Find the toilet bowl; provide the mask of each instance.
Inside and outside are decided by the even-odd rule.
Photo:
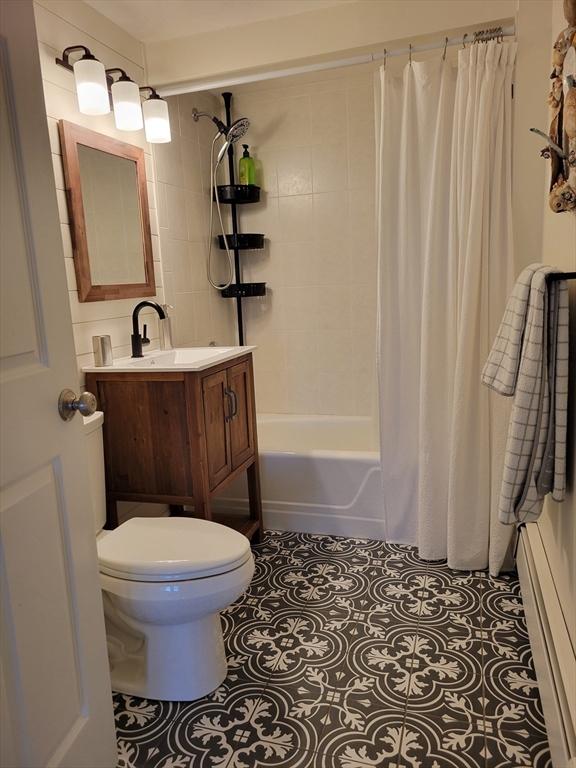
[[[186,701],[200,698],[218,687],[226,677],[227,667],[219,613],[241,595],[249,585],[254,571],[253,558],[247,538],[230,528],[208,521],[189,518],[133,518],[112,531],[103,532],[97,541],[101,584],[104,595],[104,608],[113,690],[145,698],[176,701]]]
[[[103,477],[102,414],[98,413],[84,421],[91,459],[91,496],[93,500],[99,565],[112,683],[114,691],[149,699],[188,701],[197,699],[216,689],[226,677],[227,667],[219,612],[236,600],[249,586],[254,570],[254,563],[248,539],[237,531],[214,522],[192,518],[132,518],[112,531],[102,530],[105,518]]]

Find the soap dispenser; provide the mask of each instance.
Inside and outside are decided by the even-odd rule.
[[[255,166],[253,158],[249,155],[249,145],[243,144],[244,151],[239,163],[239,183],[242,185],[255,185]]]

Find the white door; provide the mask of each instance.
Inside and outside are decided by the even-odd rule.
[[[0,530],[1,603],[2,617],[0,683],[1,768],[55,766],[74,768],[114,768],[116,760],[113,714],[86,460],[80,415],[66,423],[59,418],[56,401],[62,388],[76,388],[77,376],[58,213],[31,0],[0,0],[0,166],[1,184],[0,227],[0,384],[1,411]]]

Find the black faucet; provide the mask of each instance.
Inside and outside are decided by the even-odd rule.
[[[132,321],[133,331],[131,337],[132,353],[132,357],[135,358],[143,357],[142,350],[143,339],[142,338],[139,331],[139,312],[145,307],[150,307],[155,309],[161,319],[165,319],[166,315],[162,307],[155,302],[144,300],[137,304],[132,313]]]

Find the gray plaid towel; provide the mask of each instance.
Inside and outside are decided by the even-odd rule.
[[[502,395],[515,397],[509,427],[501,492],[499,502],[499,520],[506,524],[535,521],[540,515],[544,496],[550,491],[556,501],[563,501],[565,492],[566,438],[568,382],[568,292],[566,281],[546,282],[546,276],[557,269],[533,263],[521,273],[509,298],[503,319],[482,374],[482,382]]]

